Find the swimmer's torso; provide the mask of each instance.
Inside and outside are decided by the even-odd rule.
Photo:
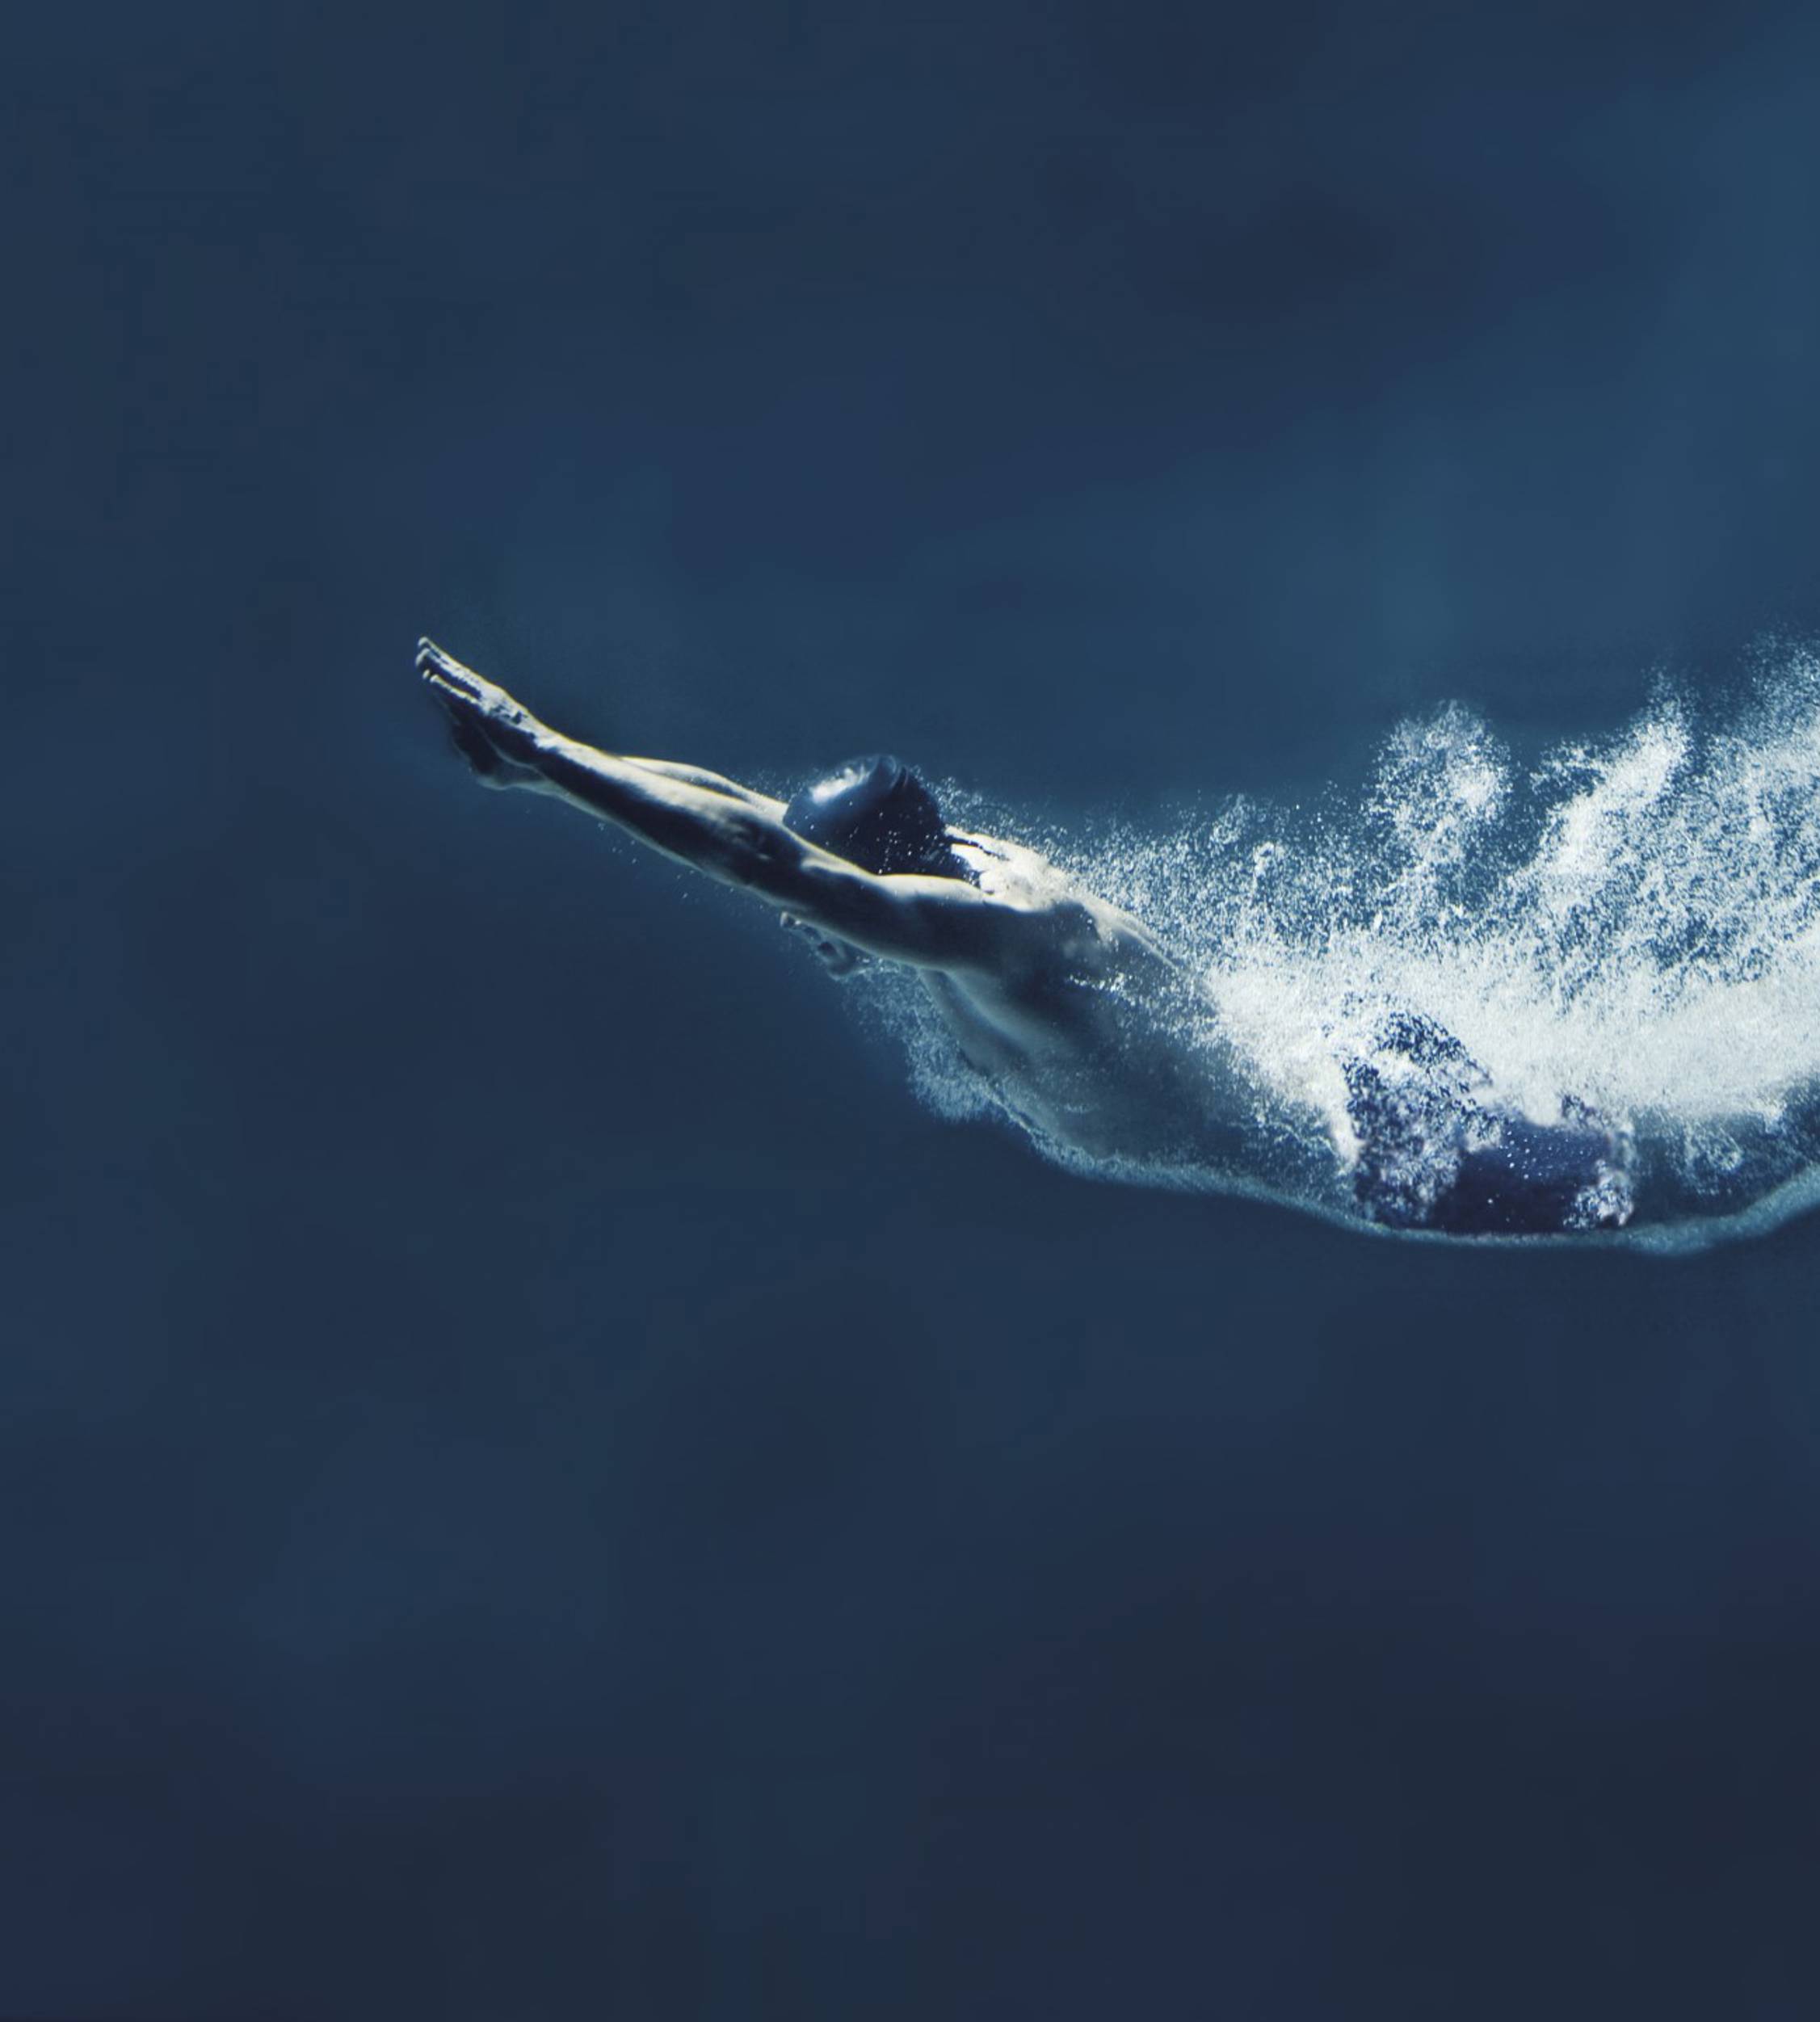
[[[981,889],[1031,923],[1023,956],[987,971],[925,972],[923,980],[966,1061],[1007,1111],[1055,1145],[1096,1158],[1162,1160],[1217,1170],[1240,1159],[1257,1126],[1258,1095],[1221,1031],[1211,1003],[1141,923],[1115,906],[1084,893],[1038,852],[994,838],[956,837]]]

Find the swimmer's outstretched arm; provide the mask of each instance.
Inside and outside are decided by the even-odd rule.
[[[508,694],[425,640],[418,646],[418,670],[448,713],[458,745],[477,772],[494,783],[546,791],[613,823],[675,860],[794,913],[826,932],[882,957],[936,969],[1003,968],[1016,960],[1030,934],[1033,916],[956,880],[872,874],[825,851],[783,826],[784,804],[701,768],[608,755],[549,729]]]
[[[739,801],[780,819],[785,807],[784,802],[707,769],[675,762],[641,757],[624,761],[650,772]]]

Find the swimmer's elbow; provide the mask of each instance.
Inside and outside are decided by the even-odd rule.
[[[1002,968],[1005,960],[1006,909],[985,899],[969,885],[913,875],[875,873],[847,863],[762,817],[735,809],[725,818],[713,868],[720,876],[815,923],[819,929],[883,959],[932,969]]]
[[[686,854],[695,866],[726,883],[750,890],[757,896],[788,903],[798,889],[802,848],[799,840],[763,815],[738,803],[725,801],[711,809],[691,806],[691,847]]]
[[[960,974],[988,972],[1002,977],[1019,969],[1031,951],[1026,945],[1028,915],[984,897],[970,889],[956,889],[944,881],[935,889],[894,893],[893,931],[902,952],[899,957],[915,965]]]
[[[940,902],[913,889],[925,881],[903,876],[875,874],[839,862],[811,847],[805,850],[794,880],[792,908],[815,920],[822,928],[876,956],[919,966],[944,966],[954,954],[952,931]]]

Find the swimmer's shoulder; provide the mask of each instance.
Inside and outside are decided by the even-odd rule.
[[[1095,894],[1036,849],[999,838],[952,831],[982,895],[1027,917],[1052,952],[1077,961],[1087,956],[1110,961],[1137,955],[1167,961],[1162,947],[1142,923],[1116,905]]]
[[[1067,874],[1035,848],[1003,839],[965,831],[950,830],[950,837],[977,889],[988,897],[1034,913],[1085,895]]]

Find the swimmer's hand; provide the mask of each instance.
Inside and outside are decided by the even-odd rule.
[[[780,923],[786,930],[799,933],[809,941],[818,958],[831,977],[842,980],[861,966],[867,959],[862,952],[850,944],[828,935],[811,923],[787,911],[780,914]]]
[[[540,787],[544,783],[540,771],[529,759],[536,748],[542,725],[506,692],[464,666],[428,639],[421,639],[417,649],[416,669],[445,710],[455,745],[482,784],[496,788]]]

